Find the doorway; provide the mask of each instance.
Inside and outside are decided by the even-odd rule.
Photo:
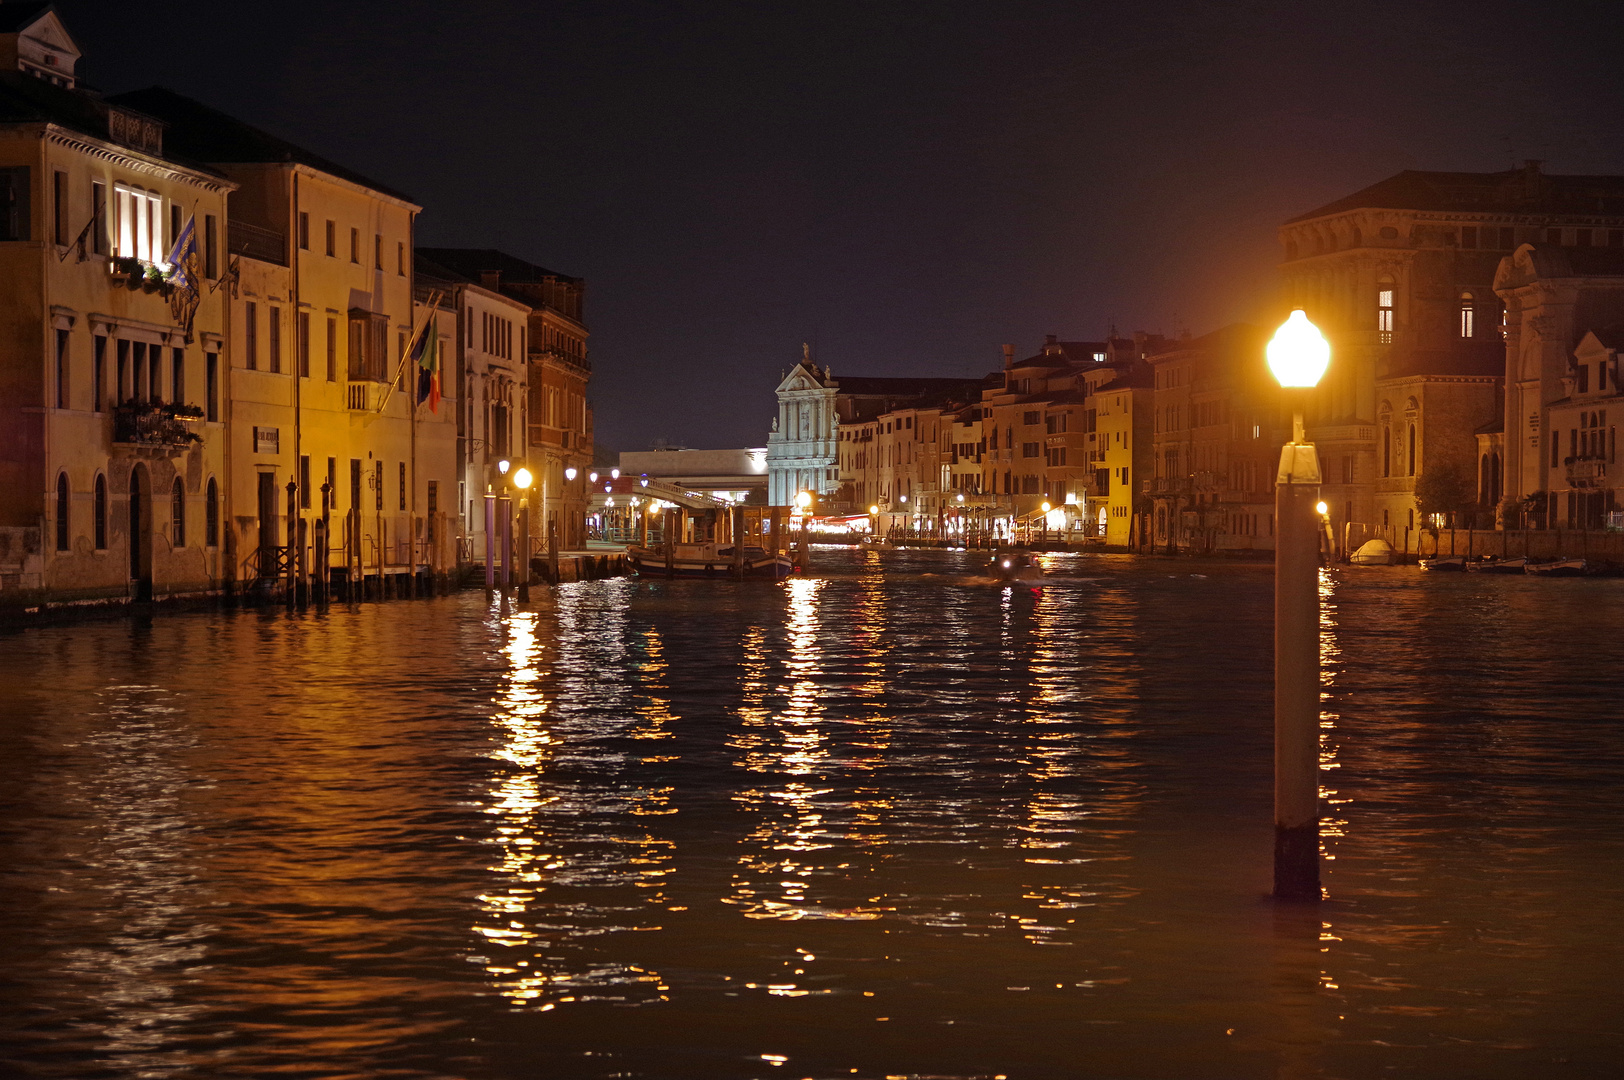
[[[133,595],[136,602],[150,602],[153,595],[152,544],[151,540],[152,518],[152,501],[150,475],[145,464],[137,464],[131,471],[128,496],[129,514],[127,537],[130,560],[129,575],[133,585]]]
[[[258,483],[257,491],[259,526],[258,555],[259,577],[269,577],[275,574],[278,523],[277,518],[276,481],[274,472],[260,472],[257,477]]]

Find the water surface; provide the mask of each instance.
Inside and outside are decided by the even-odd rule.
[[[1624,581],[1424,575],[1409,569],[1330,570],[1323,581],[1328,903],[1308,913],[1270,904],[1270,567],[1106,556],[1051,556],[1042,586],[988,584],[964,553],[829,551],[811,575],[784,583],[621,580],[567,585],[507,611],[476,594],[302,614],[226,612],[34,630],[0,639],[0,1074],[67,1077],[1501,1077],[1610,1075],[1623,1053],[1624,747],[1620,740]]]

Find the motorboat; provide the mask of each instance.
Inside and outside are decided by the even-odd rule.
[[[1485,556],[1467,564],[1467,570],[1471,572],[1501,574],[1523,574],[1528,560],[1522,557],[1512,558],[1497,558],[1493,556]]]
[[[997,552],[986,566],[986,571],[989,576],[1002,581],[1024,580],[1043,576],[1043,571],[1029,551],[1006,550]]]
[[[1463,555],[1440,556],[1423,557],[1420,561],[1420,568],[1425,571],[1438,572],[1464,572],[1467,567],[1467,558]]]
[[[1390,566],[1396,562],[1396,554],[1392,545],[1383,539],[1372,539],[1360,546],[1348,559],[1352,564],[1360,566]]]
[[[665,548],[629,547],[626,554],[627,562],[642,576],[657,577],[669,575],[674,577],[727,578],[735,573],[735,547],[730,544],[673,544],[669,564]],[[793,572],[793,560],[787,555],[770,553],[760,546],[744,546],[739,563],[746,578],[785,578]]]
[[[1541,563],[1528,563],[1525,567],[1525,573],[1533,575],[1556,577],[1574,577],[1586,575],[1589,569],[1586,560],[1582,559],[1562,559]]]

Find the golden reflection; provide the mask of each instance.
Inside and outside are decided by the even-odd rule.
[[[1338,715],[1330,707],[1339,670],[1341,651],[1337,636],[1338,614],[1336,591],[1337,580],[1331,568],[1320,568],[1318,590],[1320,602],[1320,647],[1319,651],[1322,707],[1320,715],[1320,752],[1321,858],[1327,861],[1335,861],[1336,855],[1332,841],[1346,835],[1347,823],[1346,810],[1330,808],[1345,806],[1350,800],[1339,796],[1339,791],[1327,786],[1328,771],[1341,767],[1338,758],[1340,747],[1334,737]]]
[[[484,811],[496,819],[488,841],[500,855],[489,868],[499,884],[479,895],[480,917],[473,927],[487,954],[469,958],[481,964],[497,993],[514,1005],[543,1011],[584,1000],[664,1000],[668,988],[657,970],[645,965],[603,959],[597,940],[612,932],[658,930],[665,910],[683,910],[666,896],[675,842],[655,834],[653,822],[675,813],[669,785],[642,782],[634,770],[676,757],[627,753],[624,745],[672,738],[668,663],[659,633],[627,634],[625,586],[597,583],[559,590],[552,620],[526,610],[508,614],[498,626],[507,670],[491,718],[499,737],[491,756],[502,764]],[[544,663],[543,636],[550,631],[557,658]]]

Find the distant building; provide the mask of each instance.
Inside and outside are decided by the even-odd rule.
[[[1281,225],[1283,309],[1300,305],[1333,343],[1332,364],[1308,408],[1308,433],[1330,466],[1323,492],[1337,527],[1348,521],[1398,527],[1414,515],[1413,479],[1431,469],[1474,472],[1476,436],[1500,416],[1500,406],[1481,380],[1504,377],[1502,306],[1493,281],[1502,257],[1532,241],[1577,250],[1624,248],[1624,177],[1548,175],[1532,160],[1521,168],[1492,173],[1406,171]],[[1416,438],[1416,472],[1409,473],[1411,428]],[[1426,393],[1415,394],[1416,379],[1424,380]]]
[[[1279,453],[1291,420],[1280,416],[1278,388],[1264,365],[1264,332],[1248,324],[1235,324],[1197,338],[1179,342],[1149,356],[1154,375],[1152,454],[1154,474],[1149,483],[1153,513],[1146,538],[1158,550],[1201,552],[1273,549],[1274,484]]]
[[[716,449],[661,448],[648,451],[622,452],[619,456],[619,467],[622,478],[643,477],[658,479],[704,494],[730,493],[735,501],[751,505],[767,505],[767,448]]]
[[[1602,248],[1525,244],[1501,260],[1494,285],[1507,307],[1505,362],[1506,401],[1503,423],[1504,497],[1514,503],[1505,526],[1596,528],[1619,519],[1621,488],[1616,429],[1624,419],[1624,398],[1619,391],[1619,350],[1624,347],[1624,246]]]
[[[768,499],[772,506],[791,506],[802,490],[820,497],[823,509],[857,513],[867,512],[865,500],[883,496],[887,504],[909,493],[939,497],[942,482],[935,462],[936,445],[933,441],[928,474],[917,471],[924,463],[912,447],[925,432],[907,425],[905,447],[863,458],[863,468],[890,469],[886,476],[841,481],[841,442],[855,440],[865,424],[898,407],[930,407],[959,395],[961,400],[979,391],[979,380],[937,378],[835,377],[828,367],[820,369],[804,348],[802,360],[782,378],[776,390],[779,408],[767,441]],[[868,428],[869,438],[875,438],[876,428]],[[887,436],[900,435],[894,426]]]
[[[452,287],[468,302],[460,303],[462,364],[455,373],[465,386],[471,413],[461,420],[465,477],[464,506],[501,481],[496,466],[502,458],[527,465],[536,478],[530,493],[534,550],[544,547],[551,527],[560,545],[571,549],[585,544],[589,492],[585,475],[593,463],[593,417],[588,395],[591,371],[584,314],[584,282],[493,249],[421,248],[417,251],[425,279]],[[478,507],[469,525],[470,536],[482,529]],[[483,559],[482,541],[474,542],[474,558]]]

